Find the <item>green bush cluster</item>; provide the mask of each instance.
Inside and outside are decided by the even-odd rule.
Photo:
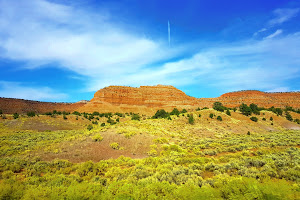
[[[18,113],[14,113],[13,116],[14,120],[15,119],[19,118],[19,114]]]
[[[157,110],[157,111],[153,117],[152,115],[152,119],[159,119],[163,118],[171,120],[170,115],[175,115],[179,116],[179,114],[187,113],[187,111],[188,110],[184,109],[181,111],[180,111],[176,108],[174,108],[170,113],[164,110],[165,109]]]
[[[188,120],[189,124],[193,125],[194,123],[195,125],[195,121],[193,115],[194,114],[191,114],[188,116]]]
[[[131,118],[131,120],[135,120],[139,121],[140,119],[141,118],[139,114],[133,114]]]
[[[253,116],[254,117],[249,118],[253,121],[256,122],[258,121],[258,118]]]
[[[35,112],[31,111],[29,112],[27,112],[27,116],[29,117],[33,117],[37,114]]]
[[[89,124],[87,127],[87,131],[88,129],[89,131],[93,129],[93,126]]]

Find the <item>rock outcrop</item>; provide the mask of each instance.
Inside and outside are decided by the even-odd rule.
[[[37,113],[42,113],[51,112],[54,110],[71,112],[78,109],[84,105],[86,104],[84,103],[60,103],[44,102],[27,100],[10,98],[0,98],[0,110],[2,110],[4,114],[5,113],[9,114],[18,113],[26,113],[30,111],[33,111]]]
[[[170,112],[173,108],[184,109],[191,109],[207,107],[212,107],[213,103],[217,101],[222,102],[224,106],[231,107],[237,107],[243,103],[249,104],[254,103],[260,107],[264,107],[268,108],[272,106],[284,108],[286,106],[291,106],[295,108],[300,108],[300,92],[272,93],[268,93],[252,90],[226,93],[216,98],[197,98],[189,96],[180,90],[172,86],[159,85],[155,86],[141,86],[137,88],[133,87],[119,86],[111,86],[101,89],[95,93],[93,98],[89,101],[82,101],[75,103],[53,103],[33,101],[17,99],[4,98],[0,98],[0,109],[5,113],[25,113],[29,111],[34,111],[38,113],[43,113],[55,110],[72,112],[73,111],[88,112],[90,113],[95,111],[102,112],[131,112],[147,114],[152,114],[159,109],[164,109]]]
[[[223,106],[232,107],[236,107],[243,103],[247,104],[251,104],[252,103],[256,104],[260,107],[263,107],[268,108],[273,106],[275,107],[279,107],[283,108],[286,106],[291,106],[295,108],[300,108],[300,92],[294,92],[272,93],[267,93],[259,91],[253,90],[250,90],[246,91],[232,92],[224,94],[217,98],[215,98],[216,101],[220,101],[225,105]]]
[[[158,85],[156,86],[142,86],[138,88],[122,86],[112,86],[104,88],[96,92],[93,99],[88,103],[79,109],[79,111],[92,112],[96,110],[100,110],[103,112],[136,112],[145,113],[154,112],[159,109],[163,109],[170,110],[176,107],[179,108],[187,108],[185,109],[194,108],[198,103],[198,99],[187,95],[183,92],[172,86]]]

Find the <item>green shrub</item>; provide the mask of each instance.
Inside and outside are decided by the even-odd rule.
[[[68,119],[65,114],[64,116],[63,114],[63,119],[66,120]]]
[[[110,123],[112,125],[116,124],[116,122],[114,120],[109,117],[107,121],[107,123]]]
[[[69,112],[63,111],[62,114],[65,115],[69,115],[71,113]]]
[[[214,114],[212,113],[210,113],[209,117],[212,119],[214,116]]]
[[[227,110],[226,113],[228,116],[231,116],[231,114],[229,110]]]
[[[201,115],[201,114],[199,114],[198,116],[200,119]]]
[[[220,121],[222,121],[222,117],[221,116],[217,116],[217,120]]]
[[[140,116],[139,114],[133,114],[131,118],[131,120],[138,120],[139,121],[141,117]]]
[[[188,121],[190,122],[188,123],[193,125],[195,122],[193,115],[194,114],[190,114]]]
[[[267,110],[274,112],[272,113],[274,113],[278,115],[282,115],[283,114],[283,110],[280,108],[275,108],[273,105],[272,107]]]
[[[46,112],[45,115],[51,116],[52,114],[52,112]]]
[[[184,109],[180,112],[183,113],[187,113],[187,111],[188,110]]]
[[[102,122],[101,127],[104,127],[105,125],[105,123],[103,123]]]
[[[221,112],[224,112],[225,108],[226,109],[222,104],[221,102],[214,102],[213,107],[213,109]]]
[[[95,111],[91,114],[94,116],[99,116],[101,114],[99,112]]]
[[[240,112],[244,115],[248,116],[252,114],[252,112],[251,108],[247,106],[247,105],[243,103],[244,104],[241,104],[239,108],[240,108]]]
[[[13,116],[14,120],[15,119],[19,118],[19,114],[18,113],[14,113]]]
[[[74,111],[72,114],[74,115],[81,116],[81,113],[77,111]]]
[[[286,119],[290,121],[293,121],[293,119],[289,112],[286,112]]]
[[[176,108],[175,108],[171,111],[170,115],[177,115],[177,117],[180,113],[180,111]]]
[[[34,117],[36,115],[35,112],[31,111],[29,112],[27,112],[27,116],[30,117]]]
[[[250,119],[255,122],[259,121],[258,120],[258,118],[256,117],[251,117]]]
[[[258,106],[256,104],[252,103],[253,104],[249,104],[251,105],[249,106],[252,112],[257,115],[260,115],[260,112]]]
[[[88,129],[89,131],[93,129],[93,126],[92,125],[88,125],[87,127],[87,131]]]
[[[263,121],[266,121],[266,118],[262,118]]]
[[[273,121],[273,117],[270,117],[270,121]]]
[[[125,117],[125,115],[121,113],[117,113],[119,112],[116,113],[114,114],[120,117]]]
[[[167,118],[171,115],[163,109],[159,110],[158,110],[152,118],[152,119]]]
[[[3,112],[4,111],[0,110],[0,114],[3,114]]]

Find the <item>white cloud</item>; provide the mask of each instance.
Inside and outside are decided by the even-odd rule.
[[[173,56],[177,51],[171,50],[162,42],[152,40],[140,34],[119,28],[118,24],[111,22],[109,17],[106,12],[99,12],[98,14],[85,12],[82,10],[69,6],[48,2],[44,0],[38,0],[28,1],[24,0],[16,1],[8,1],[0,0],[0,44],[1,56],[9,59],[24,60],[30,63],[26,66],[30,68],[35,68],[48,63],[54,62],[65,68],[90,77],[99,77],[115,75],[126,73],[132,73],[144,66]]]
[[[297,16],[297,15],[300,10],[299,8],[295,8],[291,9],[292,8],[289,8],[285,9],[277,9],[273,11],[273,12],[275,16],[276,17],[269,21],[270,26],[271,25],[282,24],[282,23],[287,21],[296,16]]]
[[[288,92],[291,90],[287,87],[280,87],[278,88],[273,89],[271,90],[266,91],[268,92]]]
[[[183,59],[178,61],[165,63],[158,67],[152,69],[142,70],[131,75],[120,76],[115,79],[111,79],[93,80],[90,84],[89,88],[96,90],[108,85],[127,85],[136,86],[143,85],[170,84],[179,87],[186,85],[196,85],[213,87],[223,92],[250,89],[257,89],[267,91],[285,86],[286,82],[291,79],[300,77],[300,59],[298,53],[300,50],[300,34],[292,34],[278,39],[258,41],[249,41],[239,42],[235,44],[223,44],[222,47],[210,48],[197,53],[191,57]]]
[[[177,86],[192,85],[206,85],[210,87],[221,88],[225,91],[247,89],[254,89],[269,90],[285,86],[285,81],[300,76],[300,34],[283,35],[282,37],[274,37],[282,33],[281,28],[267,37],[273,40],[258,40],[241,41],[236,43],[220,44],[216,47],[199,50],[188,58],[166,62],[169,58],[175,58],[180,53],[185,52],[185,47],[175,47],[169,49],[167,43],[145,37],[138,33],[127,30],[110,21],[109,14],[100,12],[97,14],[85,12],[74,7],[52,3],[42,0],[24,1],[9,1],[0,0],[0,57],[28,61],[28,68],[36,68],[48,63],[56,63],[60,67],[74,71],[80,76],[74,78],[87,77],[86,86],[86,91],[94,91],[109,85],[127,85],[131,86],[165,84]],[[277,11],[277,24],[286,21],[296,14],[287,14],[288,11]],[[32,92],[47,91],[38,98],[50,99],[56,91],[47,88],[35,88]],[[26,92],[31,93],[29,87],[20,98],[25,98]],[[25,87],[18,85],[16,87],[20,91]],[[23,6],[15,6],[20,2]],[[267,31],[261,28],[260,32]],[[8,95],[9,90],[5,90]]]
[[[15,82],[0,81],[0,95],[1,97],[14,98],[26,99],[33,100],[50,101],[48,100],[53,101],[57,100],[58,101],[62,101],[68,98],[68,95],[54,91],[54,90],[48,87],[30,87],[22,85],[21,83]]]
[[[267,28],[263,28],[253,34],[253,36],[256,36],[260,33],[267,31]]]
[[[282,34],[283,31],[280,29],[277,30],[273,33],[265,37],[264,39],[271,39],[281,34]]]
[[[299,8],[288,8],[284,9],[277,9],[273,11],[273,15],[275,15],[275,17],[268,21],[266,25],[267,26],[263,28],[254,33],[253,36],[257,36],[262,33],[277,25],[280,25],[285,22],[290,20],[295,17],[296,17],[300,10]],[[277,34],[273,36],[274,37],[282,33],[282,30],[281,31],[280,29],[275,32]],[[273,33],[272,35],[269,35],[272,37]],[[269,38],[267,37],[266,37],[264,38]]]

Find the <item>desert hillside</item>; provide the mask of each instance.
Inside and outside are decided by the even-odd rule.
[[[73,112],[71,111],[92,112],[96,111],[101,112],[133,112],[147,114],[153,114],[159,109],[164,109],[170,112],[173,108],[186,109],[191,109],[207,107],[211,108],[214,102],[219,101],[225,106],[233,108],[238,106],[243,103],[248,104],[254,103],[261,107],[269,108],[273,106],[282,108],[289,106],[296,108],[300,108],[300,92],[268,93],[253,90],[245,91],[232,92],[224,94],[216,98],[197,98],[186,95],[184,92],[172,86],[159,85],[155,86],[141,86],[137,88],[133,87],[119,86],[112,86],[106,87],[97,91],[89,102],[82,101],[75,103],[57,103],[43,102],[6,98],[0,98],[0,109],[5,113],[25,113],[29,111],[33,111],[40,113],[50,112],[54,110]]]

